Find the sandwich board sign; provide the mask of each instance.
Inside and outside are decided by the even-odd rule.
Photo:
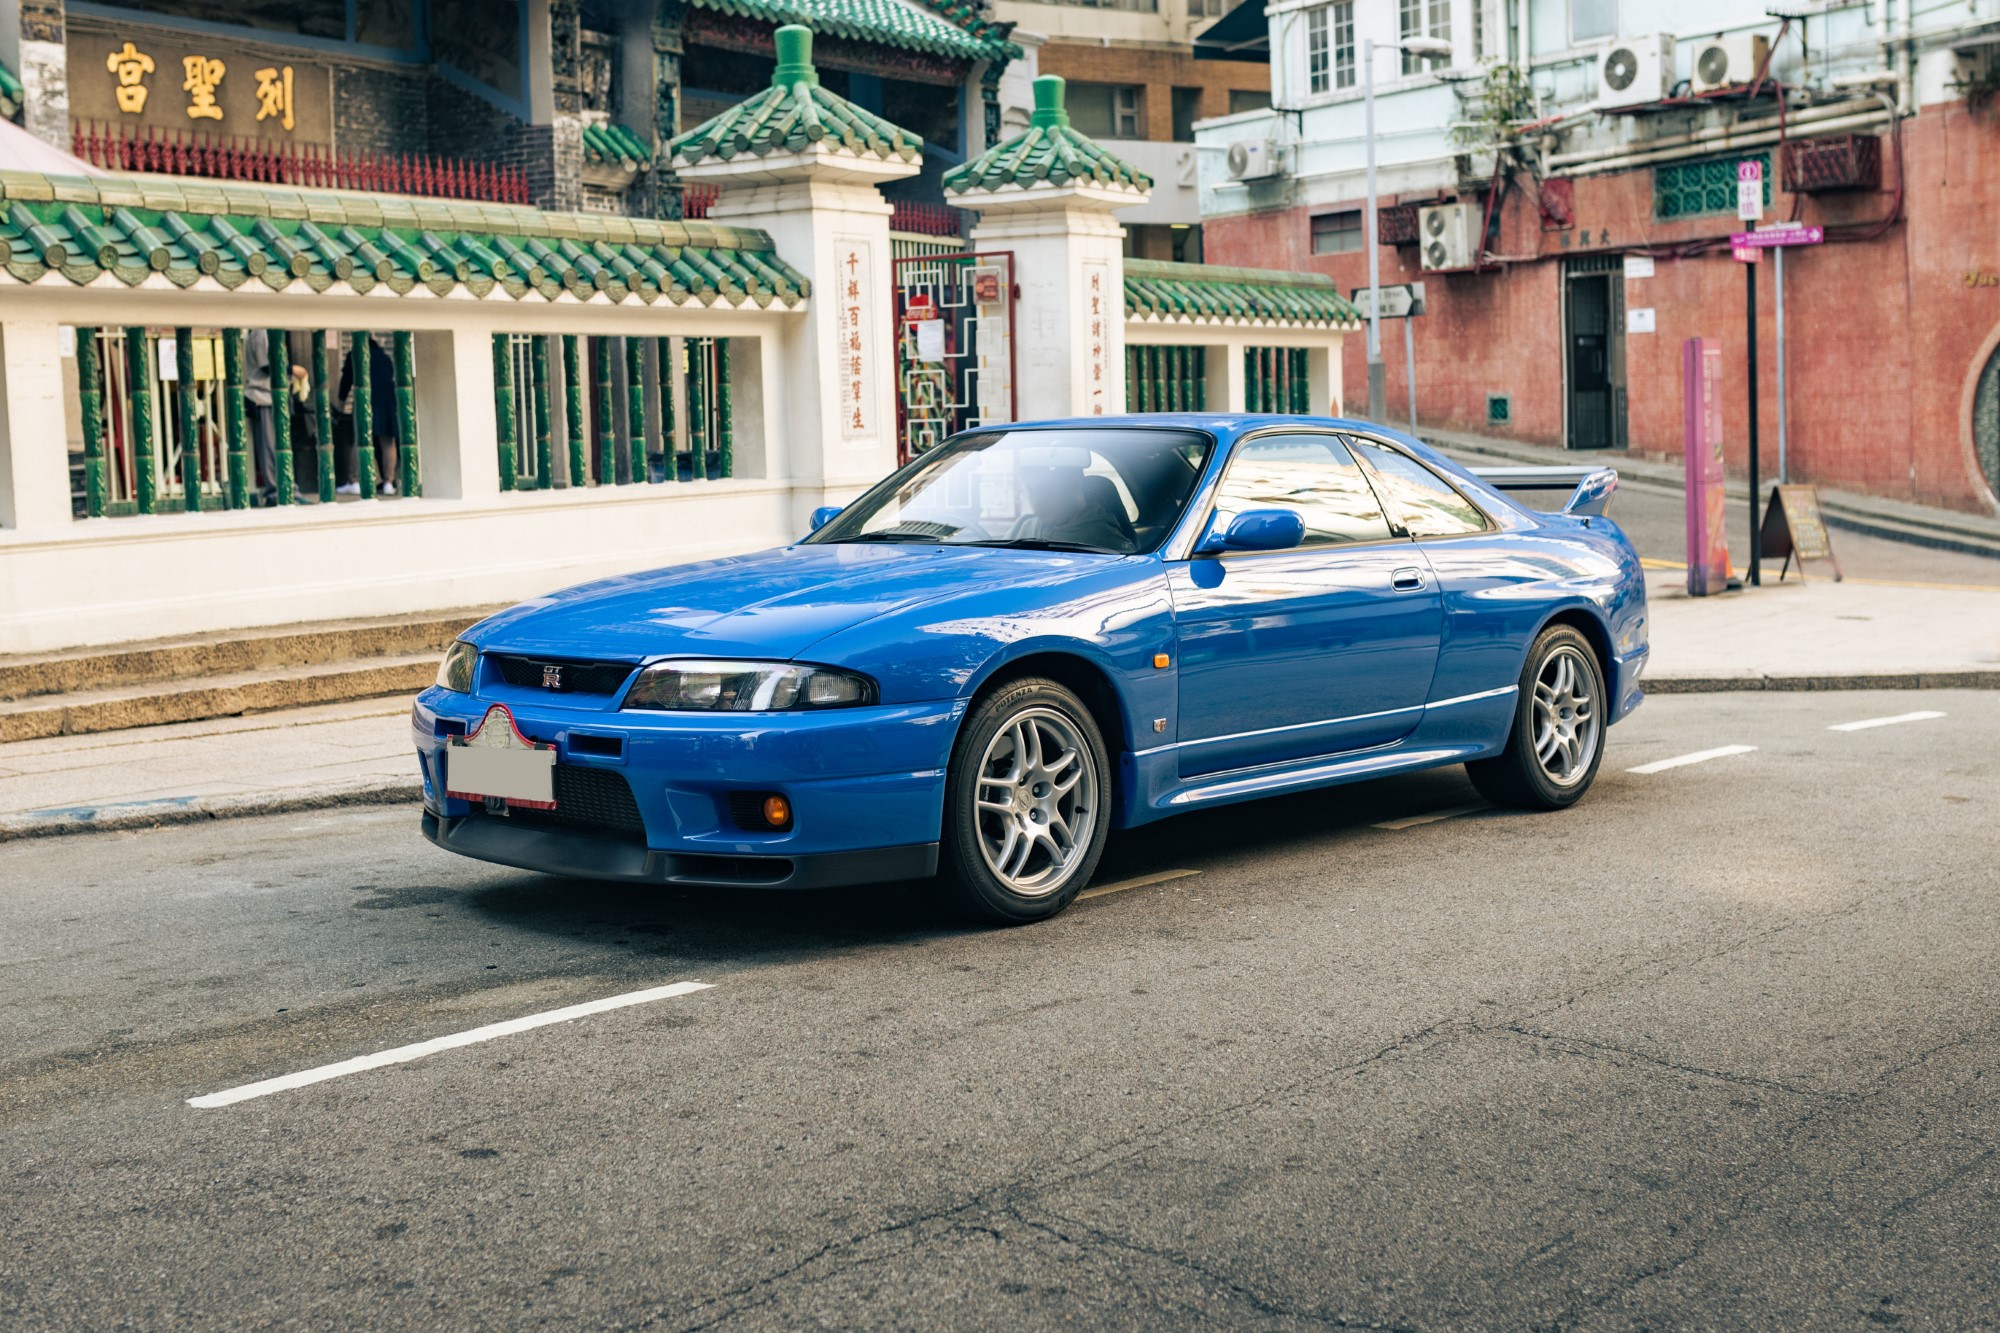
[[[1802,583],[1805,579],[1804,561],[1824,559],[1833,565],[1835,582],[1842,581],[1842,572],[1833,551],[1815,487],[1810,485],[1779,485],[1773,487],[1759,534],[1759,553],[1762,558],[1783,558],[1780,582],[1792,563],[1798,563]]]

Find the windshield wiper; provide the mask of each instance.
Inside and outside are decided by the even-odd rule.
[[[1078,552],[1104,554],[1127,554],[1096,545],[1033,537],[1015,537],[1003,539],[990,539],[954,544],[967,546]]]
[[[842,544],[868,542],[907,542],[939,544],[942,539],[933,534],[914,532],[902,532],[883,530],[830,539],[825,544]]]

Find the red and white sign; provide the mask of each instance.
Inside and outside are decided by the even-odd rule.
[[[1763,187],[1762,162],[1755,160],[1746,160],[1738,163],[1738,214],[1740,219],[1753,222],[1761,218],[1763,211]]]
[[[1824,240],[1824,228],[1792,223],[1774,225],[1744,232],[1733,233],[1731,237],[1732,247],[1740,249],[1821,244]]]

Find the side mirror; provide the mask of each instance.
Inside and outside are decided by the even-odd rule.
[[[814,510],[810,519],[810,530],[815,532],[824,526],[839,514],[843,509],[839,506],[822,506]]]
[[[1303,521],[1296,512],[1277,509],[1253,509],[1238,514],[1223,527],[1213,528],[1196,549],[1195,554],[1212,554],[1224,551],[1273,551],[1293,548],[1302,544],[1305,534]]]

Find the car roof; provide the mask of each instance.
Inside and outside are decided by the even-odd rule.
[[[1225,448],[1247,432],[1271,427],[1308,427],[1359,432],[1391,439],[1431,462],[1442,464],[1457,472],[1461,470],[1425,443],[1399,430],[1355,419],[1289,414],[1229,412],[1169,412],[1064,418],[1006,423],[992,423],[974,430],[1014,429],[1018,430],[1066,428],[1089,429],[1112,428],[1194,429],[1213,434]]]

